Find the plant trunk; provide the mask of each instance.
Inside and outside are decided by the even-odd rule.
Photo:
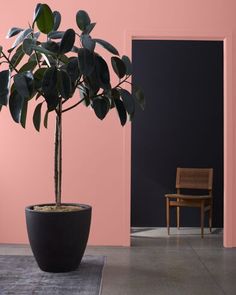
[[[57,207],[61,205],[61,195],[62,175],[62,104],[61,99],[57,110],[56,118],[55,135],[55,141],[54,160],[54,173],[55,193],[55,202]]]

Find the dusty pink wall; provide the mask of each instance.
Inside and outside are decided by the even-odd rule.
[[[235,47],[236,20],[235,16],[236,2],[228,0],[154,0],[139,1],[83,0],[78,1],[70,0],[64,1],[47,1],[52,8],[61,11],[64,16],[62,26],[75,26],[74,14],[79,9],[85,9],[90,13],[92,20],[98,23],[93,35],[109,40],[120,49],[121,54],[130,53],[130,41],[132,36],[151,37],[159,35],[166,37],[184,36],[188,38],[204,37],[225,39],[226,53],[225,59],[225,218],[224,223],[225,227],[224,246],[236,246],[236,231],[232,231],[236,224],[236,202],[233,198],[233,193],[236,189],[235,178],[235,121],[234,117],[235,109],[235,104],[233,100],[236,90],[233,81],[233,77],[236,73],[236,58],[232,59],[232,53]],[[116,114],[112,112],[104,122],[98,121],[92,112],[82,107],[64,115],[64,156],[63,189],[64,201],[88,203],[93,206],[93,217],[90,244],[103,245],[129,245],[130,183],[130,125],[124,128],[120,127]],[[34,132],[30,119],[26,130],[13,123],[7,109],[0,113],[0,133],[1,137],[0,154],[0,243],[27,243],[24,216],[24,207],[29,204],[53,201],[53,177],[52,173],[53,139],[53,120],[50,121],[49,130],[42,130],[41,134]],[[12,26],[26,26],[37,1],[29,0],[20,1],[6,1],[1,11],[0,44],[8,44],[4,39],[7,29]]]

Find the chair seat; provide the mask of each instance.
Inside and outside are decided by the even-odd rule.
[[[168,198],[178,198],[186,200],[201,200],[210,199],[213,197],[209,195],[193,195],[177,194],[165,194],[165,197]]]

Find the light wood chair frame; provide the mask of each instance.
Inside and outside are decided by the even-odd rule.
[[[209,212],[209,228],[211,233],[212,231],[213,198],[212,194],[213,176],[213,168],[179,168],[178,166],[176,176],[176,186],[177,194],[166,194],[166,216],[167,228],[168,236],[170,233],[170,207],[176,207],[177,211],[177,228],[180,229],[180,207],[193,207],[200,208],[201,232],[201,237],[204,238],[204,217],[206,212]],[[209,194],[205,195],[191,195],[181,194],[182,189],[207,190]],[[186,181],[182,181],[183,175],[189,175],[190,177],[184,180]]]

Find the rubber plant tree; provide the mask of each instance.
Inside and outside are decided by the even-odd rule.
[[[132,95],[124,85],[131,84],[130,79],[132,73],[131,62],[127,56],[120,57],[117,49],[107,41],[90,36],[96,24],[91,21],[87,12],[80,10],[76,13],[77,30],[70,28],[64,31],[58,30],[61,22],[61,14],[57,11],[52,11],[47,4],[38,4],[35,9],[32,24],[25,28],[12,27],[7,34],[7,38],[16,37],[11,47],[6,52],[0,46],[0,65],[7,64],[8,68],[0,71],[0,107],[9,105],[10,112],[14,121],[21,124],[25,129],[28,104],[34,100],[36,104],[33,116],[33,124],[38,132],[42,123],[47,128],[49,113],[55,113],[56,122],[55,126],[55,201],[56,207],[60,207],[61,203],[62,163],[62,115],[78,106],[83,102],[85,106],[93,109],[96,116],[101,120],[105,118],[108,112],[114,108],[117,112],[122,126],[127,122],[127,118],[133,119],[136,102],[143,108],[145,103],[143,94],[140,88],[134,86]],[[111,54],[111,65],[110,67],[102,56],[96,52],[96,46],[101,46]],[[118,78],[117,85],[111,85],[109,68],[112,68]]]

